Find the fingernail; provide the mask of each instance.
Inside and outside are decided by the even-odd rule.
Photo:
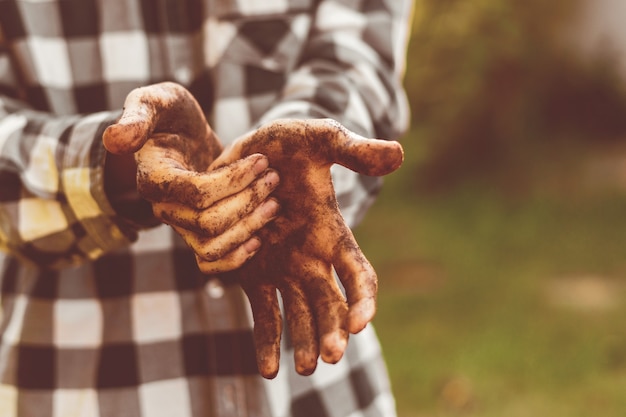
[[[340,332],[335,332],[322,336],[320,344],[322,348],[322,354],[321,352],[322,360],[325,362],[333,364],[338,362],[342,357],[347,346],[347,334],[343,334]]]
[[[244,243],[244,247],[248,253],[252,254],[253,253],[257,251],[260,247],[261,246],[261,242],[259,238],[255,237],[253,237],[246,242]]]
[[[266,185],[270,187],[274,187],[278,185],[280,179],[277,172],[275,171],[269,171],[266,175],[265,177],[265,181]]]
[[[354,334],[358,333],[366,327],[369,322],[373,319],[376,311],[376,303],[375,298],[372,297],[361,300],[353,306],[351,306],[348,317],[348,329],[350,333]]]
[[[257,175],[263,172],[268,168],[269,164],[269,163],[268,159],[264,156],[260,155],[257,160],[253,166],[253,172]]]
[[[271,379],[275,378],[278,372],[279,366],[279,351],[272,346],[266,346],[261,348],[257,353],[257,362],[258,368],[263,377],[267,379]]]
[[[280,204],[274,199],[270,198],[263,203],[263,207],[262,207],[264,215],[267,217],[265,218],[270,218],[275,217],[278,212],[280,208]]]
[[[317,354],[315,354],[306,349],[297,349],[294,354],[294,359],[296,367],[296,372],[301,375],[308,376],[312,374],[315,370],[317,366]]]

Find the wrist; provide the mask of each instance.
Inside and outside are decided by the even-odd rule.
[[[134,228],[139,229],[153,227],[161,223],[153,214],[151,203],[140,196],[137,190],[136,183],[136,163],[133,155],[118,155],[107,152],[104,171],[104,189],[110,204],[118,216],[128,223]]]

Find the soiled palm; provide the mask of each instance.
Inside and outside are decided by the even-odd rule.
[[[257,233],[263,243],[258,253],[240,268],[225,274],[241,284],[251,303],[255,324],[255,339],[259,372],[269,379],[278,373],[282,320],[276,293],[280,291],[294,349],[296,370],[306,376],[314,371],[320,354],[324,362],[335,363],[341,358],[346,347],[349,333],[360,332],[374,316],[377,287],[377,275],[360,249],[349,227],[345,224],[338,207],[330,173],[331,166],[336,162],[364,175],[383,176],[395,170],[402,164],[403,152],[400,143],[359,137],[332,120],[280,120],[268,124],[240,139],[217,158],[209,169],[214,169],[255,153],[267,155],[270,165],[281,175],[281,183],[273,194],[281,205],[280,215]],[[333,267],[344,286],[346,298],[342,293],[333,273]]]

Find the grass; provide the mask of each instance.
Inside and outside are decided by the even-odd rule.
[[[622,288],[626,288],[626,196],[619,193],[600,193],[584,196],[567,196],[541,191],[513,201],[493,191],[488,182],[463,186],[438,196],[419,195],[408,186],[420,159],[420,149],[412,143],[419,138],[406,138],[407,165],[388,177],[385,189],[356,234],[365,253],[377,269],[380,281],[379,310],[375,324],[385,351],[401,417],[451,416],[502,417],[569,417],[599,415],[606,417],[626,416],[626,296]],[[571,303],[561,302],[567,291],[582,282],[587,284]],[[587,304],[593,297],[599,290],[600,302]],[[555,282],[566,284],[555,288]]]

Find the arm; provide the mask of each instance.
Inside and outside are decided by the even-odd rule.
[[[407,126],[408,107],[401,84],[411,1],[381,2],[379,9],[358,11],[357,2],[321,0],[310,33],[298,65],[288,78],[280,99],[262,118],[259,129],[242,137],[216,161],[217,166],[258,151],[269,156],[271,166],[281,173],[282,181],[275,194],[282,206],[281,214],[276,221],[261,231],[260,236],[267,244],[251,261],[228,275],[241,283],[250,300],[255,321],[255,337],[259,369],[264,376],[272,378],[278,370],[281,315],[277,306],[276,289],[281,293],[293,344],[297,372],[306,375],[314,371],[319,355],[326,362],[334,363],[340,359],[347,344],[348,334],[360,331],[375,315],[376,273],[362,254],[347,225],[354,225],[363,214],[380,184],[378,177],[397,169],[402,160],[402,147],[389,141],[364,139],[374,137],[397,139]],[[332,273],[334,268],[346,291],[347,300],[341,293]],[[337,201],[342,208],[342,214],[338,212]]]
[[[198,175],[212,160],[222,147],[209,134],[210,130],[199,107],[186,90],[174,85],[153,85],[130,93],[121,118],[119,112],[105,112],[81,116],[57,116],[33,110],[24,102],[9,97],[20,93],[8,54],[4,50],[0,60],[0,89],[7,93],[0,97],[0,245],[3,250],[41,267],[54,268],[96,258],[109,251],[124,247],[134,240],[139,229],[164,222],[176,229],[195,251],[201,270],[212,272],[235,268],[256,252],[260,243],[253,233],[272,218],[278,205],[271,201],[263,203],[277,181],[275,173],[272,180],[267,180],[267,160],[259,154],[231,165],[217,173]],[[140,197],[138,186],[148,187],[157,180],[154,173],[171,176],[172,190],[180,186],[177,195],[168,195],[148,201]],[[155,106],[163,101],[170,92],[168,86],[180,93],[166,108]],[[108,136],[112,152],[104,150],[103,134],[114,132]],[[206,195],[197,201],[182,201],[179,196]],[[194,187],[204,187],[203,192],[188,192]],[[170,152],[172,142],[181,154]],[[195,122],[196,131],[185,130]],[[243,213],[241,205],[248,207]]]
[[[281,315],[276,294],[278,288],[283,300],[298,372],[306,376],[314,371],[319,356],[328,363],[335,363],[341,358],[347,345],[348,333],[359,333],[374,317],[377,286],[376,273],[363,254],[339,210],[330,173],[331,164],[340,164],[351,170],[370,176],[383,176],[399,168],[403,159],[403,152],[399,142],[365,138],[351,132],[332,119],[303,120],[285,119],[265,124],[257,130],[239,139],[215,160],[214,169],[256,152],[265,154],[281,175],[281,183],[274,194],[281,203],[281,212],[275,221],[258,232],[265,244],[253,259],[225,275],[241,284],[250,301],[255,324],[254,329],[258,366],[262,375],[271,379],[278,371],[278,360],[280,353]],[[334,268],[345,289],[344,297],[333,275]]]
[[[132,173],[136,180],[136,186],[125,182],[127,177],[123,174],[116,189],[129,196],[131,207],[143,197],[147,200],[156,219],[172,226],[195,252],[197,264],[202,272],[213,273],[228,271],[239,267],[257,252],[261,244],[257,231],[274,219],[279,208],[278,202],[269,196],[279,182],[277,172],[268,168],[267,157],[258,153],[247,155],[216,170],[207,170],[209,166],[222,151],[223,147],[204,117],[204,113],[190,92],[176,83],[164,82],[134,89],[126,97],[123,114],[118,121],[107,128],[103,135],[104,146],[111,152],[109,160],[116,160],[114,175],[124,172]]]
[[[100,140],[101,133],[119,114],[107,112],[83,116],[56,116],[33,110],[24,102],[16,99],[19,93],[16,75],[12,70],[10,58],[6,49],[0,49],[0,247],[11,254],[46,267],[56,267],[95,258],[106,252],[127,245],[135,236],[134,232],[113,210],[107,199],[103,184],[105,153]]]

